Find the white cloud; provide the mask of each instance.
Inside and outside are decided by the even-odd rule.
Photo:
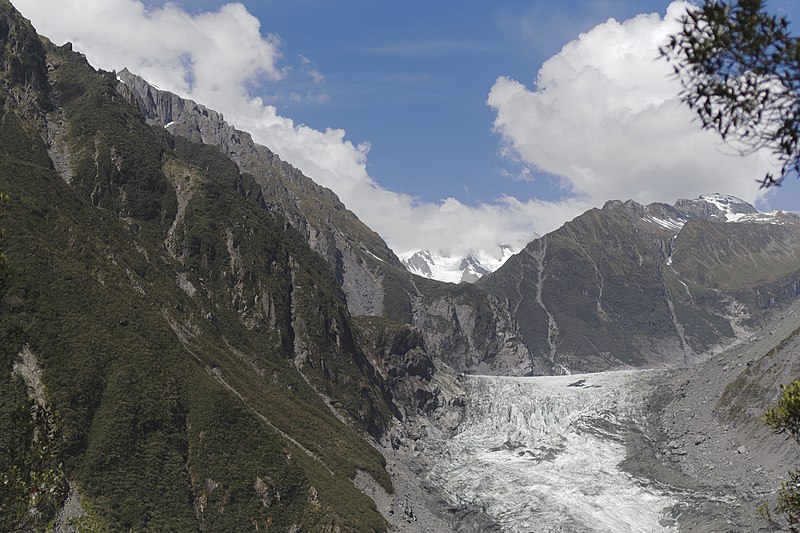
[[[570,42],[557,54],[544,63],[538,73],[534,91],[508,77],[499,77],[489,93],[488,103],[496,112],[494,128],[504,140],[504,153],[544,171],[564,177],[564,186],[575,195],[587,198],[594,205],[613,198],[623,199],[632,198],[641,202],[668,201],[717,191],[733,194],[752,202],[761,194],[754,181],[775,168],[763,152],[742,159],[721,143],[715,133],[701,130],[690,110],[679,101],[680,83],[671,76],[671,67],[658,57],[658,46],[680,28],[678,19],[688,6],[687,2],[672,2],[663,20],[658,14],[641,15],[621,23],[611,19]]]
[[[191,15],[175,4],[167,3],[163,8],[148,9],[141,2],[132,0],[14,0],[14,5],[32,21],[37,30],[57,43],[71,41],[96,67],[120,70],[125,67],[145,77],[154,84],[181,94],[189,94],[204,101],[212,100],[241,99],[246,95],[244,86],[262,78],[279,79],[283,74],[276,64],[279,57],[279,39],[273,35],[262,35],[259,20],[251,15],[243,5],[238,3],[226,4],[217,11]]]
[[[217,11],[193,15],[172,4],[153,9],[145,8],[139,0],[13,0],[16,7],[43,33],[59,44],[69,40],[98,68],[121,70],[124,66],[163,89],[191,98],[223,113],[230,123],[251,133],[256,141],[265,145],[319,183],[334,190],[351,210],[386,239],[397,253],[422,247],[449,255],[465,254],[475,249],[499,256],[501,242],[521,249],[536,231],[554,230],[554,225],[579,213],[585,204],[571,201],[559,206],[538,201],[522,202],[507,196],[494,203],[469,206],[450,198],[432,204],[382,188],[366,171],[369,142],[354,143],[346,138],[345,130],[333,128],[320,131],[278,114],[276,108],[247,91],[262,77],[278,81],[285,71],[279,67],[279,37],[262,34],[259,21],[240,3],[226,4]],[[307,73],[321,82],[325,77],[313,68]],[[301,66],[309,70],[312,60],[300,55]],[[328,95],[308,95],[309,99],[324,103]]]
[[[245,131],[319,183],[334,190],[351,210],[380,234],[397,253],[423,247],[441,255],[461,255],[479,249],[499,257],[502,242],[521,249],[536,233],[545,233],[607,198],[668,199],[719,190],[754,199],[751,179],[761,174],[762,162],[718,156],[713,136],[700,133],[687,124],[692,117],[674,98],[677,88],[663,76],[668,66],[655,60],[657,44],[671,28],[653,15],[619,24],[610,20],[565,46],[563,51],[542,66],[535,93],[509,78],[498,78],[487,101],[498,111],[494,127],[504,137],[507,154],[522,160],[523,169],[533,166],[564,177],[572,195],[556,202],[533,200],[523,202],[507,195],[490,204],[466,205],[450,197],[433,204],[382,188],[367,171],[368,142],[353,143],[340,128],[317,130],[280,115],[274,107],[250,91],[270,79],[276,86],[290,67],[280,67],[280,42],[277,36],[262,33],[260,22],[240,3],[227,4],[217,10],[192,14],[171,3],[161,8],[147,8],[137,0],[12,0],[40,32],[59,44],[69,40],[97,67],[119,70],[126,67],[164,89],[196,100],[223,113],[229,122]],[[310,69],[314,62],[299,55],[301,69]],[[531,178],[524,169],[518,178]],[[682,6],[672,5],[671,16]]]
[[[317,84],[321,84],[325,80],[325,76],[322,73],[315,69],[309,69],[307,72],[308,76]]]

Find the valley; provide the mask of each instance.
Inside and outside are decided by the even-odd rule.
[[[450,432],[432,430],[412,444],[424,452],[401,451],[400,456],[416,466],[432,496],[425,504],[448,520],[452,531],[574,531],[584,532],[695,531],[772,531],[770,525],[754,508],[774,496],[774,480],[783,477],[786,464],[798,464],[800,453],[785,437],[774,435],[764,426],[760,415],[770,406],[753,391],[775,389],[800,371],[800,303],[796,303],[766,328],[753,334],[750,339],[702,363],[683,369],[637,370],[543,377],[463,376],[457,383],[465,401],[458,426]],[[441,531],[420,518],[407,531]],[[757,367],[764,371],[756,374],[749,369]]]
[[[799,446],[767,429],[761,419],[784,385],[800,375],[800,215],[786,212],[761,213],[739,198],[715,193],[670,204],[612,200],[533,240],[516,255],[504,246],[502,261],[470,256],[462,261],[421,251],[402,259],[336,197],[212,109],[156,87],[134,73],[97,70],[69,43],[58,46],[38,33],[7,0],[0,0],[0,170],[4,266],[0,285],[0,531],[280,531],[285,532],[770,531],[771,524],[754,511],[763,501],[775,502],[782,478],[800,462]]]
[[[636,370],[542,377],[462,376],[453,387],[465,400],[455,429],[427,420],[428,432],[404,441],[404,446],[391,455],[415,467],[429,497],[420,501],[417,493],[416,514],[411,524],[398,524],[398,531],[442,531],[444,527],[453,531],[564,531],[588,532],[691,531],[773,531],[766,520],[755,511],[760,503],[774,497],[774,480],[783,478],[786,464],[798,464],[800,454],[795,444],[766,430],[760,415],[770,406],[754,391],[776,389],[786,376],[800,371],[800,303],[795,303],[766,328],[756,332],[746,341],[699,364],[680,369]],[[438,517],[431,523],[431,510]],[[764,370],[756,375],[751,368]]]

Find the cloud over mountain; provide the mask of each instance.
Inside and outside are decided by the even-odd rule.
[[[256,141],[267,146],[319,183],[334,190],[348,207],[380,234],[399,252],[412,248],[426,248],[457,255],[477,248],[500,255],[499,243],[507,243],[515,247],[523,246],[546,219],[554,220],[578,214],[583,207],[550,204],[537,201],[522,202],[510,197],[499,198],[496,202],[469,206],[449,197],[433,204],[383,188],[366,170],[369,142],[353,143],[343,129],[329,128],[322,131],[300,124],[279,114],[276,107],[253,95],[253,87],[263,82],[277,81],[282,77],[280,43],[278,36],[263,33],[259,22],[241,3],[226,4],[217,11],[190,13],[174,4],[167,4],[162,8],[147,8],[139,0],[66,0],[55,3],[43,0],[14,0],[14,4],[33,22],[37,29],[58,43],[70,41],[97,67],[120,70],[125,67],[164,89],[195,100],[223,113],[228,121],[239,128],[251,132]]]
[[[188,11],[175,4],[147,8],[140,0],[12,0],[39,31],[59,44],[70,40],[96,67],[119,70],[125,67],[163,89],[191,98],[223,113],[228,122],[245,131],[319,183],[334,190],[351,211],[379,233],[397,253],[418,248],[456,257],[478,250],[500,256],[503,242],[518,250],[537,233],[549,232],[586,209],[612,198],[667,201],[716,190],[730,192],[752,202],[758,192],[752,181],[770,167],[758,156],[743,159],[722,155],[715,137],[691,123],[691,115],[675,98],[678,88],[665,62],[656,60],[658,44],[677,26],[673,20],[687,4],[674,2],[665,21],[656,15],[640,16],[622,23],[611,20],[578,37],[542,66],[534,91],[507,77],[499,77],[489,93],[488,104],[497,112],[493,127],[503,140],[503,153],[525,164],[564,177],[564,197],[556,201],[525,200],[503,195],[492,202],[468,205],[449,197],[433,203],[384,188],[366,169],[370,142],[352,142],[341,128],[314,129],[280,114],[277,108],[257,95],[278,86],[290,66],[282,66],[280,37],[265,32],[260,22],[240,3],[226,4],[214,11]],[[310,68],[311,60],[300,55],[299,69]],[[314,67],[313,77],[324,80],[324,73]]]
[[[753,202],[760,193],[753,181],[773,168],[765,154],[760,153],[741,158],[721,143],[715,133],[701,130],[692,112],[679,101],[680,84],[672,75],[670,66],[658,57],[658,46],[680,28],[679,19],[690,4],[678,1],[671,3],[664,19],[657,14],[641,15],[621,23],[611,19],[580,35],[541,66],[533,89],[507,77],[499,77],[489,93],[488,104],[497,112],[493,129],[503,137],[505,153],[541,170],[563,177],[568,190],[595,203],[611,198],[632,198],[641,202],[672,201],[713,191],[725,191]]]

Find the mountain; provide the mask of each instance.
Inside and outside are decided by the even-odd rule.
[[[225,122],[222,115],[199,104],[154,87],[141,78],[123,69],[115,90],[139,109],[148,124],[160,126],[178,138],[213,146],[234,161],[242,174],[251,178],[254,186],[249,190],[258,204],[279,215],[306,239],[309,246],[326,260],[345,296],[350,313],[355,316],[380,316],[392,322],[411,324],[419,328],[429,349],[459,370],[524,373],[531,370],[527,348],[517,341],[519,335],[504,302],[485,292],[443,283],[425,275],[418,277],[408,271],[380,237],[373,232],[342,204],[333,192],[319,185],[279,158],[266,147],[255,144],[248,133],[237,130]],[[429,266],[439,273],[455,267],[459,281],[477,276],[482,269],[491,270],[511,254],[505,246],[500,260],[479,254],[478,259],[449,259],[448,267]],[[424,253],[418,262],[424,272]]]
[[[214,147],[173,136],[162,128],[147,125],[139,110],[119,95],[116,75],[92,69],[70,46],[56,47],[38,37],[30,25],[6,1],[0,2],[0,190],[8,196],[1,223],[8,233],[2,244],[10,265],[2,293],[0,381],[0,530],[45,527],[67,501],[59,517],[93,530],[195,530],[226,531],[258,529],[377,531],[387,526],[371,500],[351,482],[358,471],[388,492],[393,490],[384,459],[372,444],[397,414],[385,382],[355,340],[355,326],[334,271],[284,216],[265,207],[257,183]]]
[[[501,256],[498,258],[484,252],[476,252],[461,256],[446,256],[434,254],[427,250],[412,251],[401,255],[400,260],[407,270],[412,273],[425,278],[452,283],[473,283],[485,275],[499,268],[514,252],[508,245],[500,245]]]
[[[0,0],[0,190],[10,198],[3,207],[4,249],[10,266],[2,291],[0,387],[0,475],[5,488],[0,495],[0,529],[40,528],[54,520],[96,530],[231,530],[256,529],[365,531],[384,530],[387,521],[364,491],[406,497],[419,489],[419,481],[403,482],[397,492],[377,445],[401,421],[430,418],[456,399],[443,387],[445,358],[467,368],[480,368],[491,355],[501,373],[504,361],[526,360],[503,303],[480,291],[412,276],[380,239],[341,204],[332,192],[319,186],[205,107],[156,90],[131,74],[96,71],[68,44],[58,47],[43,38],[4,0]]]
[[[765,321],[771,308],[800,294],[800,266],[795,258],[800,251],[800,217],[790,213],[758,213],[752,206],[731,196],[710,195],[694,200],[679,200],[675,205],[612,201],[600,209],[592,209],[553,232],[533,241],[495,272],[481,279],[477,284],[492,295],[508,302],[514,320],[519,326],[523,342],[539,363],[551,372],[694,363],[745,336],[747,330]]]
[[[380,315],[396,322],[413,324],[421,330],[427,346],[456,370],[469,372],[512,373],[546,373],[571,369],[595,370],[623,365],[656,365],[678,363],[674,350],[682,354],[684,363],[718,349],[736,338],[728,318],[733,300],[727,295],[719,295],[726,303],[716,302],[717,311],[695,310],[693,304],[685,305],[680,296],[667,305],[659,273],[641,272],[653,290],[647,299],[636,298],[653,309],[652,326],[638,324],[643,316],[640,309],[629,309],[621,302],[617,328],[600,316],[600,323],[578,317],[586,311],[574,300],[565,320],[599,332],[589,332],[589,347],[596,337],[602,338],[602,348],[583,350],[579,341],[566,349],[568,354],[582,353],[575,361],[553,361],[560,357],[550,325],[543,328],[535,289],[524,299],[524,280],[519,283],[522,293],[515,294],[507,282],[486,280],[474,291],[434,282],[443,279],[453,282],[473,281],[500,267],[511,253],[506,246],[500,259],[482,256],[450,257],[419,251],[398,259],[383,241],[341,205],[337,197],[276,157],[268,148],[254,144],[249,134],[231,128],[217,112],[155,88],[124,70],[117,91],[136,103],[150,124],[161,125],[179,137],[202,141],[220,148],[260,185],[257,195],[267,208],[285,215],[290,224],[305,236],[310,246],[326,258],[346,296],[349,310],[354,315]],[[644,228],[662,242],[657,243],[650,237],[632,241],[629,252],[655,258],[670,246],[669,240],[688,220],[766,222],[779,215],[762,214],[738,198],[715,194],[692,200],[680,200],[673,206],[657,203],[646,207]],[[644,346],[633,340],[615,341],[632,323]],[[589,231],[577,241],[597,238]],[[618,281],[622,289],[630,281],[621,276]],[[542,302],[549,300],[548,289],[543,289]],[[661,258],[649,265],[658,269]],[[503,281],[503,273],[491,279]],[[611,264],[621,258],[606,258]],[[685,334],[685,326],[696,331]],[[745,325],[736,322],[737,331]],[[650,335],[660,327],[663,332]]]
[[[456,272],[459,281],[481,276],[475,283],[446,283],[410,273],[398,257],[334,196],[202,105],[159,90],[129,72],[97,72],[69,44],[58,47],[38,35],[6,0],[0,0],[0,191],[9,198],[1,207],[7,265],[0,287],[0,529],[187,530],[385,531],[389,526],[446,531],[461,519],[482,529],[481,510],[445,508],[425,480],[426,438],[448,439],[459,430],[466,404],[462,373],[514,375],[690,364],[755,333],[800,292],[800,220],[790,213],[760,213],[738,199],[715,194],[670,205],[612,201],[533,241],[498,268],[480,253],[444,262],[434,254],[420,252],[414,266]],[[719,393],[740,407],[754,396],[762,406],[783,376],[778,355],[758,349],[753,367]]]
[[[347,209],[333,192],[319,185],[282,160],[266,147],[254,143],[250,134],[236,129],[229,125],[220,114],[192,101],[154,87],[141,78],[123,69],[118,75],[120,82],[116,89],[137,106],[149,124],[162,126],[175,136],[215,147],[232,160],[243,174],[251,176],[257,186],[253,193],[264,207],[283,216],[291,226],[305,237],[310,247],[326,259],[346,295],[350,312],[355,315],[378,315],[402,322],[410,320],[410,294],[414,293],[409,276],[398,259],[381,238]]]

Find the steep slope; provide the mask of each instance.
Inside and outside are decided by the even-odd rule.
[[[593,371],[624,366],[655,366],[690,363],[745,334],[746,328],[758,325],[770,308],[797,297],[800,268],[796,258],[800,250],[800,220],[794,214],[761,214],[742,201],[713,194],[694,201],[680,200],[675,206],[612,201],[600,209],[590,210],[557,230],[533,242],[494,273],[477,282],[479,286],[507,302],[531,353],[553,372],[571,370]]]
[[[725,497],[693,502],[677,516],[682,529],[694,531],[776,531],[756,509],[765,501],[775,504],[781,480],[787,479],[788,471],[800,466],[800,445],[783,435],[776,435],[765,424],[762,417],[767,409],[773,406],[780,392],[780,386],[798,378],[800,369],[800,303],[796,301],[785,311],[778,312],[766,327],[755,330],[748,340],[692,368],[677,370],[659,386],[650,402],[652,424],[643,428],[643,439],[629,450],[628,468],[637,476],[650,470],[657,482],[689,484]],[[683,477],[670,479],[659,475],[669,471],[679,472]]]
[[[257,186],[251,192],[257,201],[272,211],[285,215],[288,221],[329,264],[347,298],[348,308],[353,315],[381,316],[395,322],[419,326],[430,352],[446,359],[458,370],[524,373],[532,371],[527,350],[518,340],[518,332],[505,303],[487,293],[415,276],[408,272],[382,239],[345,208],[333,192],[318,185],[266,148],[254,143],[250,135],[228,125],[220,114],[201,105],[156,88],[127,71],[121,71],[117,91],[138,106],[150,124],[160,125],[177,136],[217,147],[237,164],[241,172],[251,177]]]
[[[380,237],[371,230],[343,205],[332,191],[318,185],[265,147],[254,143],[250,134],[235,129],[224,121],[222,115],[190,100],[185,100],[171,93],[157,89],[141,78],[124,70],[117,75],[123,83],[117,89],[136,103],[150,123],[164,126],[175,135],[217,147],[237,164],[242,172],[251,175],[260,188],[256,193],[265,206],[285,216],[293,227],[306,237],[310,246],[327,260],[347,296],[350,310],[354,315],[380,315],[401,322],[410,320],[410,295],[414,292],[409,276],[397,258]]]
[[[263,208],[256,183],[214,148],[175,138],[162,129],[146,125],[138,110],[117,94],[114,74],[94,71],[80,54],[40,42],[31,26],[4,1],[0,3],[3,121],[0,130],[0,190],[9,196],[2,223],[9,233],[4,245],[11,267],[2,301],[2,359],[0,363],[0,473],[5,487],[0,498],[3,529],[24,522],[48,523],[68,493],[74,521],[99,530],[383,530],[385,523],[372,502],[350,482],[357,471],[366,472],[388,491],[391,487],[382,456],[367,442],[366,432],[379,437],[393,414],[384,383],[356,344],[344,295],[328,265],[280,215]]]

